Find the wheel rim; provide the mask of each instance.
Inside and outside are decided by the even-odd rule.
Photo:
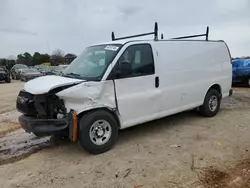
[[[250,77],[248,80],[248,86],[250,86]]]
[[[105,120],[98,120],[91,125],[89,133],[89,136],[93,144],[94,143],[96,145],[102,145],[106,143],[107,143],[111,136],[112,132],[111,126],[110,123]]]
[[[217,108],[218,104],[218,100],[217,96],[214,95],[210,97],[209,102],[209,107],[210,111],[214,112]]]

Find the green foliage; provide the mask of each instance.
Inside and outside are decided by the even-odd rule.
[[[6,66],[7,62],[7,60],[3,58],[4,59],[0,59],[0,66]]]
[[[0,66],[5,66],[9,71],[14,64],[15,64],[15,60],[8,60],[4,58],[2,59],[0,59]]]
[[[35,52],[33,56],[33,64],[31,65],[37,65],[41,64],[45,62],[49,62],[50,60],[50,56],[47,54],[40,54],[39,52]]]
[[[57,65],[65,63],[65,60],[68,59],[74,59],[75,55],[70,53],[65,56],[63,51],[59,49],[58,49],[54,51],[53,51],[51,56],[45,53],[46,54],[40,54],[39,52],[35,52],[32,57],[32,55],[30,53],[26,52],[22,54],[18,54],[17,56],[17,60],[9,60],[4,58],[0,59],[0,66],[6,66],[9,70],[15,63],[24,64],[28,66],[32,66],[39,65],[46,62],[50,62],[52,58],[54,60],[55,60]],[[69,64],[71,61],[70,62],[67,61]]]

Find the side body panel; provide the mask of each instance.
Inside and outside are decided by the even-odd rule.
[[[115,86],[118,109],[120,117],[121,128],[124,128],[149,121],[149,120],[154,119],[155,115],[159,112],[159,103],[160,91],[155,85],[155,73],[151,74],[139,76],[135,76],[124,78],[115,79]],[[118,54],[118,55],[111,64],[112,68],[110,68],[110,73],[112,69],[117,63],[117,62],[126,49],[130,46],[143,43],[144,45],[149,43],[138,42],[140,43],[133,42],[135,43],[131,43],[125,44]]]
[[[121,128],[129,127],[141,123],[164,117],[173,114],[194,108],[202,105],[206,94],[209,88],[215,84],[219,84],[221,88],[222,97],[228,96],[232,81],[232,73],[231,58],[225,42],[199,41],[188,41],[175,40],[171,41],[152,41],[148,43],[151,44],[153,51],[155,66],[155,75],[136,77],[116,80],[115,83],[118,104],[118,108],[120,112]],[[125,45],[116,58],[110,66],[110,71],[107,71],[106,78],[116,63],[118,59],[128,45],[139,44],[139,42],[133,42]],[[155,77],[159,77],[159,88],[154,88]]]
[[[160,91],[154,86],[154,82],[155,76],[153,75],[146,76],[138,77],[122,79],[115,80],[116,88],[117,99],[120,116],[121,127],[124,128],[149,121],[153,119],[160,109],[159,107],[159,103]]]
[[[229,90],[231,89],[232,71],[230,55],[224,42],[190,41],[182,41],[157,41],[153,46],[157,53],[156,60],[156,71],[160,79],[161,101],[161,114],[167,115],[200,106],[203,104],[204,98],[209,88],[214,84],[219,84],[221,87],[221,92],[224,97],[229,95]]]

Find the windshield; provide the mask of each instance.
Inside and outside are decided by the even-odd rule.
[[[85,49],[80,56],[77,57],[64,71],[64,76],[72,77],[80,79],[98,81],[100,81],[106,70],[118,52],[121,46],[121,44],[114,44],[110,45],[104,45],[92,46]]]

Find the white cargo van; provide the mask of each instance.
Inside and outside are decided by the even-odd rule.
[[[156,23],[154,32],[120,38],[116,38],[112,32],[112,42],[87,47],[69,66],[64,72],[62,76],[43,76],[27,82],[17,97],[17,108],[23,115],[19,117],[20,124],[25,131],[39,136],[48,135],[56,135],[67,136],[74,142],[79,141],[82,147],[91,153],[96,154],[104,152],[112,148],[118,136],[118,130],[188,110],[197,109],[203,115],[207,117],[214,117],[219,112],[221,99],[232,95],[231,85],[232,79],[232,69],[230,53],[224,41],[208,41],[208,29],[206,34],[183,37],[168,40],[158,39],[158,28]],[[151,34],[155,35],[153,40],[120,40]],[[206,40],[192,40],[188,38],[206,36]]]

